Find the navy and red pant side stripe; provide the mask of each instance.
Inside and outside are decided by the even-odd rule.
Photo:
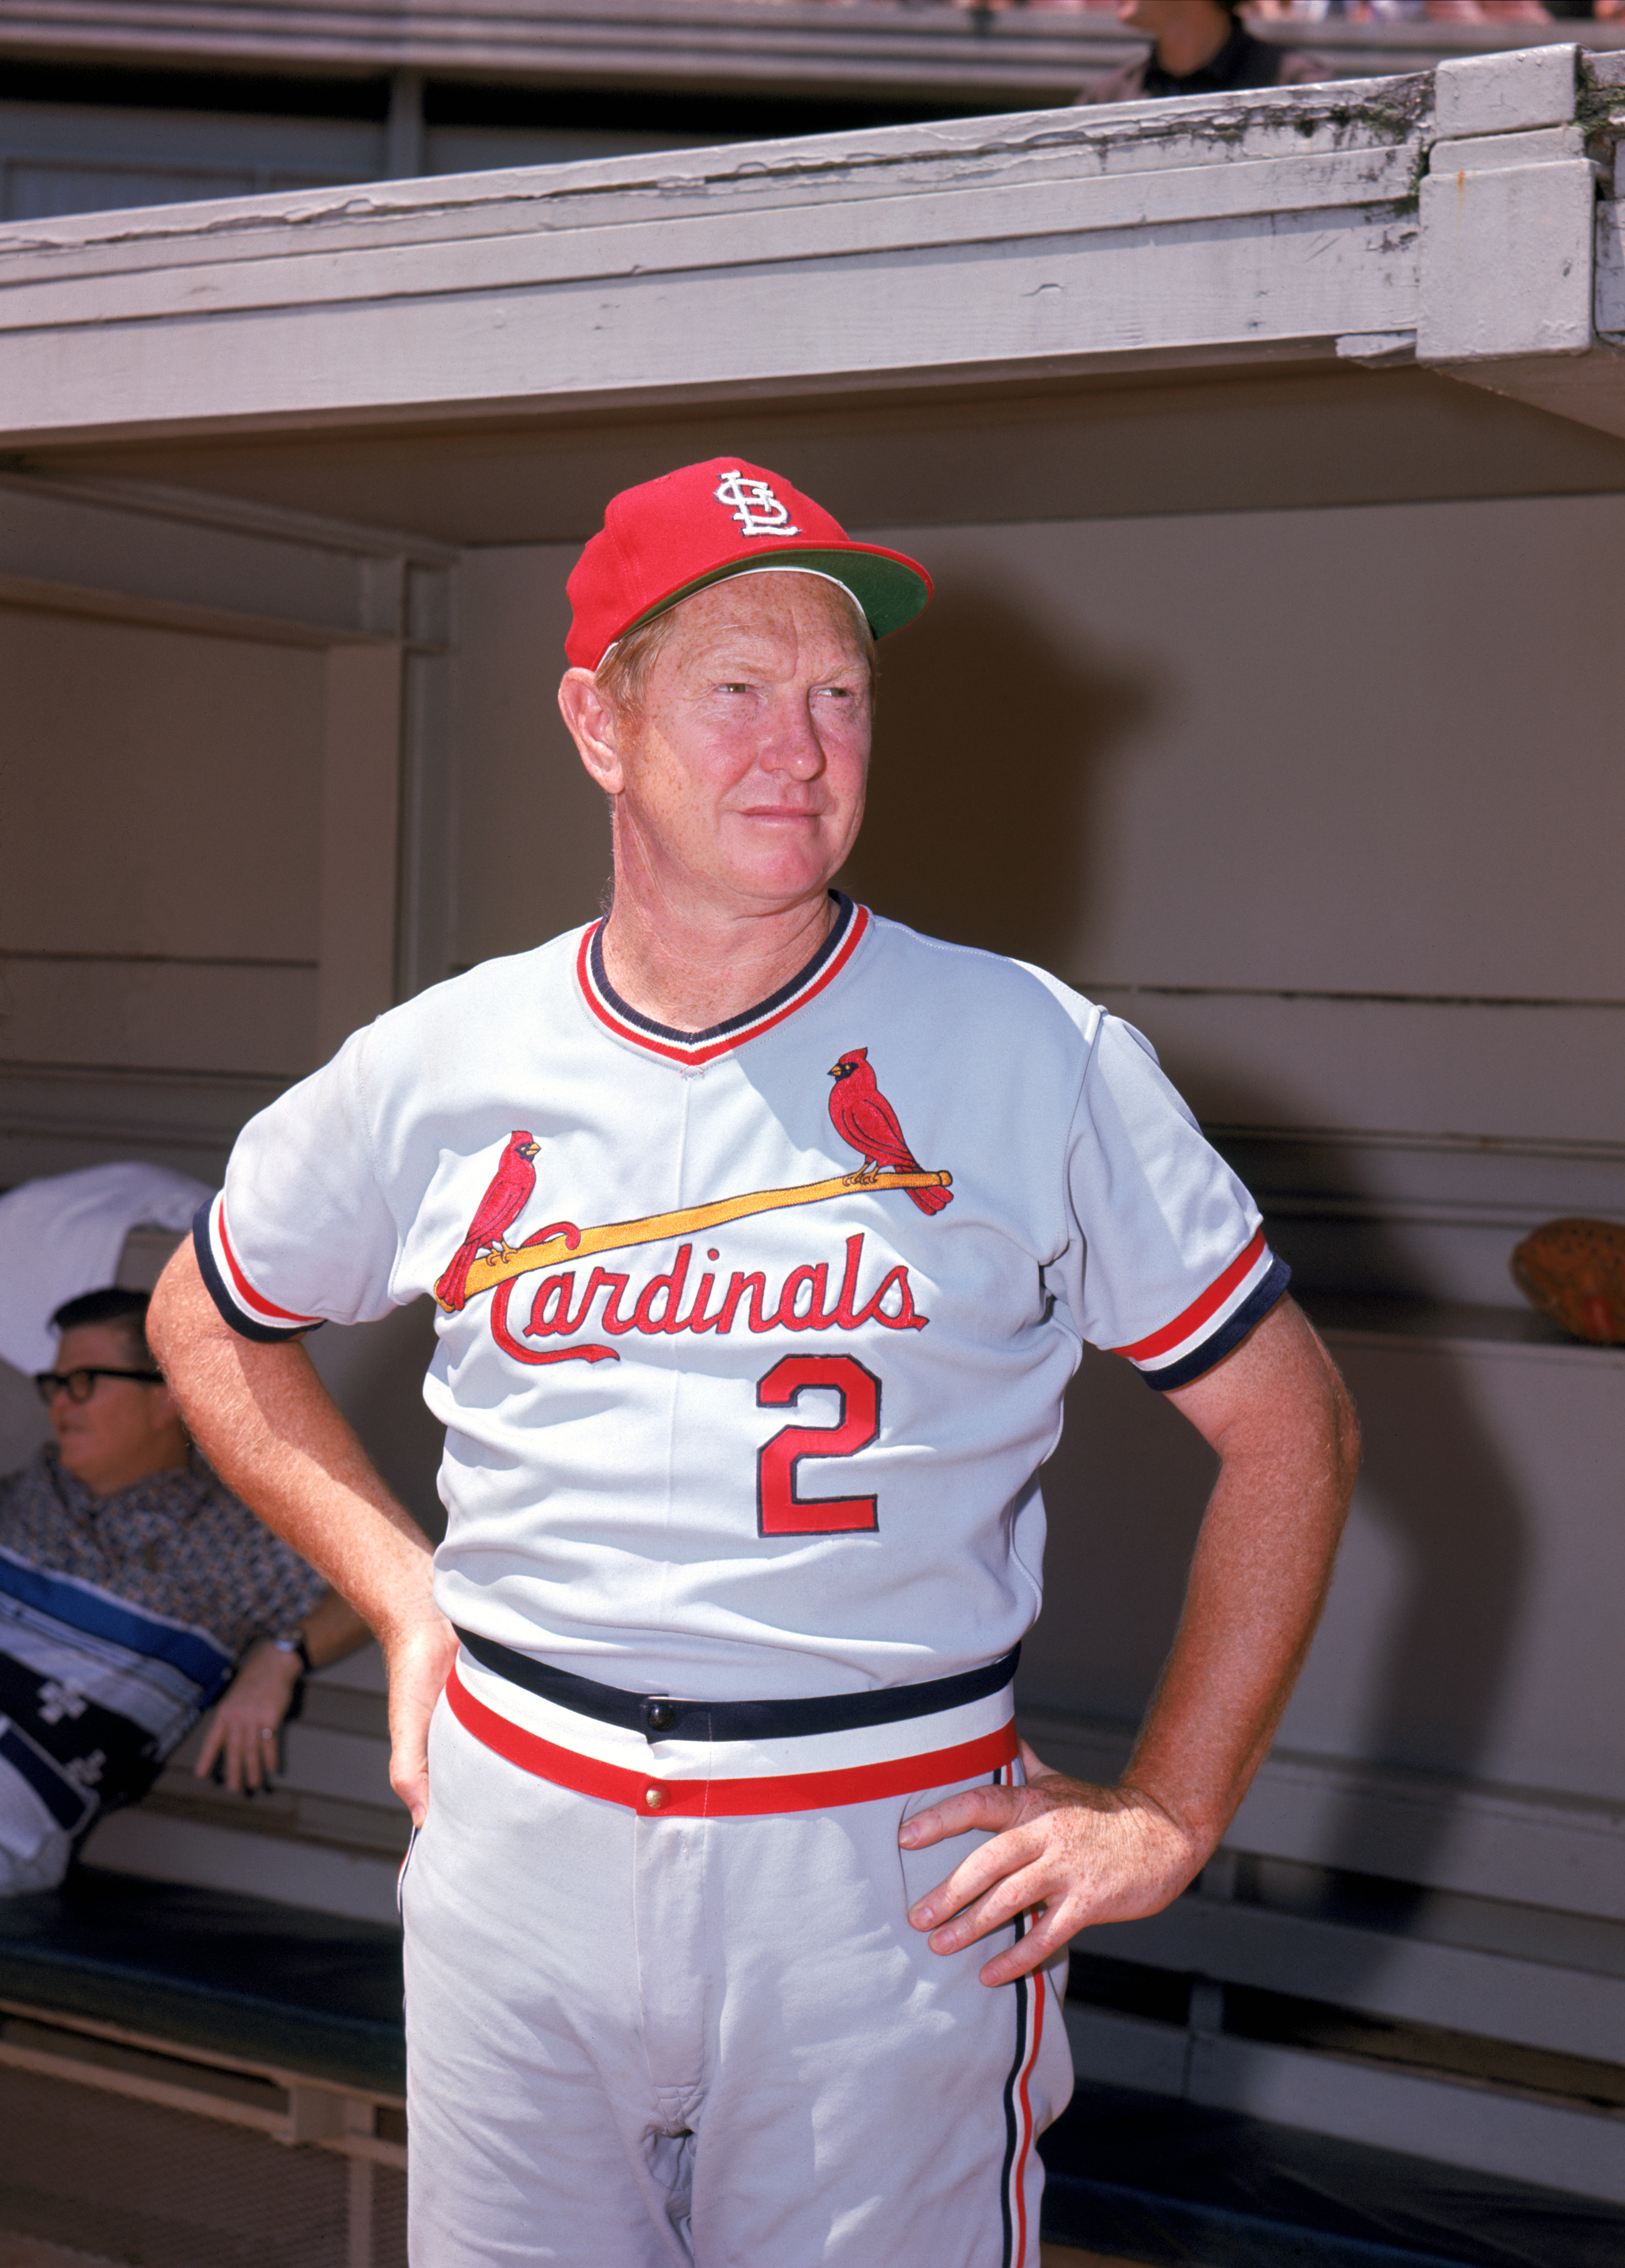
[[[1013,2056],[1002,2092],[1005,2144],[1001,2174],[1001,2268],[1026,2268],[1035,2232],[1029,2229],[1026,2191],[1028,2169],[1036,2141],[1030,2089],[1030,2078],[1042,2039],[1047,1990],[1045,1971],[1041,1969],[1017,1979],[1012,1987],[1016,2028]],[[1014,1923],[1014,1941],[1018,1943],[1031,1926],[1024,1914]],[[1008,1767],[994,1776],[994,1785],[1013,1785],[1012,1771]]]

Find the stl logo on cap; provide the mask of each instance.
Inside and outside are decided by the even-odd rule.
[[[602,529],[587,542],[567,583],[572,618],[565,649],[572,666],[596,672],[611,648],[637,627],[720,579],[781,567],[822,576],[848,590],[878,638],[913,620],[930,598],[931,580],[919,563],[882,546],[856,541],[824,508],[779,474],[730,453],[687,466],[619,492],[607,505]]]
[[[749,477],[735,468],[725,475],[714,492],[717,500],[728,506],[745,536],[792,536],[801,533],[800,527],[791,522],[789,509],[780,499],[766,480]]]

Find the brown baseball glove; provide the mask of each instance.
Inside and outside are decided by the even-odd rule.
[[[1573,1217],[1554,1220],[1537,1228],[1516,1248],[1510,1263],[1514,1280],[1530,1301],[1577,1338],[1600,1344],[1625,1344],[1625,1225]]]

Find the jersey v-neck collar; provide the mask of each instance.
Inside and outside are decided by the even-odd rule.
[[[798,974],[768,998],[739,1015],[698,1033],[687,1033],[660,1024],[634,1009],[615,991],[605,972],[602,944],[604,919],[592,924],[583,935],[577,956],[577,974],[582,997],[593,1015],[616,1036],[663,1059],[690,1066],[705,1064],[752,1040],[792,1015],[831,983],[848,962],[869,924],[869,913],[838,890],[833,892],[838,916],[826,939]]]

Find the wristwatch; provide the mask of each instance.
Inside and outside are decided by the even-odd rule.
[[[314,1667],[307,1646],[305,1631],[302,1627],[283,1634],[272,1637],[270,1642],[276,1649],[285,1653],[297,1655],[299,1660],[301,1675],[309,1674]]]

